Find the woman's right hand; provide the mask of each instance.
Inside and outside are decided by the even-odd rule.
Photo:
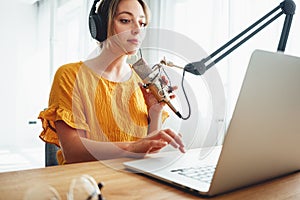
[[[147,154],[157,152],[169,144],[175,148],[180,150],[183,153],[185,153],[184,145],[182,141],[182,137],[180,134],[176,134],[175,132],[170,129],[163,129],[165,130],[155,131],[151,133],[147,136],[135,142],[130,143],[128,147],[128,151],[135,154],[138,157],[143,157]]]

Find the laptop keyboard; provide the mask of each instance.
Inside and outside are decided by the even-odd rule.
[[[199,181],[207,183],[210,183],[212,179],[215,169],[216,166],[214,165],[208,165],[206,166],[192,167],[177,169],[171,170],[171,172],[177,173],[180,175],[182,175]]]

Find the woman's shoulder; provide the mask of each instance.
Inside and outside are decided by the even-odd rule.
[[[78,62],[69,63],[62,65],[58,68],[56,73],[60,73],[58,74],[62,73],[62,74],[66,73],[70,75],[70,73],[73,74],[73,73],[76,74],[82,65],[83,62],[82,61],[78,61]]]
[[[62,65],[57,69],[54,78],[54,83],[57,83],[62,84],[62,82],[69,82],[73,83],[77,76],[77,74],[79,70],[82,65],[82,63],[80,60],[79,62],[69,63]]]

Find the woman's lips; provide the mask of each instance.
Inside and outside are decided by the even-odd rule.
[[[140,44],[139,40],[137,39],[128,39],[130,40],[126,40],[129,42],[136,45]]]

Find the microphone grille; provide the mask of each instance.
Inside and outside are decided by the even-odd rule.
[[[148,75],[152,73],[152,69],[151,69],[143,58],[142,58],[137,61],[137,62],[133,64],[133,68],[135,71],[139,76],[142,80],[143,80],[148,77]]]

